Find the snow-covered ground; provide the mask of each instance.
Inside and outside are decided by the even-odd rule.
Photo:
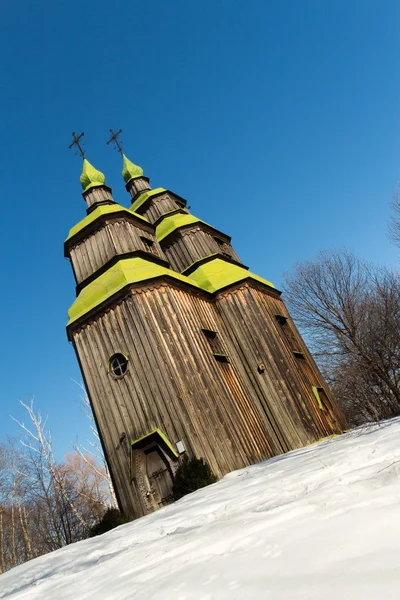
[[[100,600],[210,600],[214,599],[335,600],[399,600],[400,593],[400,419],[394,419],[304,448],[228,475],[223,480],[155,513],[96,538],[75,544],[17,567],[0,577],[0,598],[31,600],[95,599]]]

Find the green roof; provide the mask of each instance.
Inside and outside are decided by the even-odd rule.
[[[273,284],[237,265],[228,262],[221,258],[216,257],[201,265],[189,276],[185,276],[142,257],[133,257],[120,260],[115,264],[82,289],[68,312],[69,319],[68,326],[105,301],[128,285],[133,284],[160,277],[167,276],[174,279],[210,293],[214,293],[225,287],[249,278],[273,288]]]
[[[248,278],[252,279],[270,287],[274,288],[272,283],[248,271],[244,268],[228,262],[217,255],[209,261],[201,265],[187,277],[191,281],[206,291],[213,293],[227,286],[241,281]]]
[[[70,229],[66,242],[67,241],[80,231],[100,217],[102,216],[119,212],[119,213],[124,212],[129,214],[129,215],[133,214],[138,218],[147,222],[149,221],[144,217],[135,213],[132,211],[118,204],[114,203],[114,204],[105,205],[101,205],[96,208],[92,212]]]
[[[160,438],[165,444],[175,457],[179,458],[179,454],[172,444],[163,432],[158,428],[157,428],[135,440],[135,441],[131,442],[131,447],[137,446],[147,439],[156,436]]]
[[[89,188],[105,185],[105,175],[99,171],[85,158],[83,161],[83,168],[80,177],[81,185],[85,193]]]
[[[174,231],[186,225],[202,222],[201,220],[193,215],[184,213],[175,213],[168,216],[160,222],[160,223],[156,228],[156,236],[158,241],[161,241]]]
[[[127,185],[131,179],[143,176],[143,169],[139,166],[136,165],[132,162],[123,154],[123,164],[122,175]]]
[[[141,193],[132,205],[129,210],[134,211],[135,211],[146,202],[148,198],[166,191],[164,188],[155,188],[157,189],[150,190],[144,191],[146,192]]]
[[[157,277],[168,276],[188,284],[192,283],[193,286],[198,287],[196,283],[191,281],[190,279],[170,269],[161,266],[148,260],[138,257],[134,257],[127,259],[123,259],[111,267],[82,289],[77,298],[72,305],[68,313],[69,319],[69,325],[102,303],[129,284],[137,283]]]

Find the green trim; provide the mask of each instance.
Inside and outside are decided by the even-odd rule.
[[[160,265],[166,268],[170,267],[169,262],[155,254],[154,253],[142,250],[136,250],[129,252],[116,254],[109,260],[90,275],[79,283],[76,287],[76,295],[78,295],[81,290],[121,260],[138,257]]]
[[[87,208],[86,213],[88,215],[95,210],[98,206],[107,205],[114,205],[116,204],[114,200],[110,199],[103,199],[105,200],[98,201],[94,204]],[[101,186],[105,189],[109,190],[111,194],[111,189],[106,186]]]
[[[172,270],[159,265],[140,257],[122,259],[81,290],[78,296],[70,308],[68,313],[69,319],[68,326],[107,300],[128,285],[156,278],[168,276],[168,277],[190,285],[193,287],[201,287],[192,280]]]
[[[181,272],[182,275],[190,276],[190,274],[194,271],[200,266],[208,262],[214,258],[218,257],[222,259],[226,262],[236,265],[248,271],[249,267],[243,264],[239,261],[223,254],[218,252],[216,252],[197,260],[192,263]]]
[[[182,227],[199,222],[204,223],[201,220],[193,215],[185,213],[177,213],[171,215],[163,220],[156,228],[156,236],[159,242],[160,242],[174,231]]]
[[[248,271],[244,268],[226,261],[219,255],[210,256],[210,261],[201,265],[189,275],[188,279],[206,291],[213,293],[223,288],[246,279],[251,279],[273,288],[274,288],[272,283]]]
[[[126,213],[130,215],[134,214],[138,218],[148,223],[148,220],[144,217],[135,213],[132,211],[115,203],[110,205],[100,205],[83,219],[70,229],[69,234],[66,241],[70,240],[73,236],[92,223],[97,219],[102,216],[111,214],[116,213]]]
[[[153,224],[156,227],[165,219],[173,214],[189,214],[182,209],[184,208],[178,208],[167,212],[160,216]]]
[[[164,433],[158,428],[141,437],[131,443],[131,448],[143,441],[147,438],[154,435],[158,435],[171,451],[176,458],[179,458],[179,454],[172,444],[168,439]]]
[[[88,191],[90,188],[105,185],[105,175],[94,167],[86,158],[83,161],[83,165],[82,172],[80,176],[80,182],[84,192]]]
[[[125,182],[127,184],[133,179],[143,176],[143,169],[139,166],[136,165],[131,161],[127,158],[125,154],[122,154],[123,160],[123,164],[122,175]]]
[[[324,390],[323,389],[322,387],[312,386],[312,390],[317,401],[318,405],[321,410],[326,410],[324,405],[320,397],[319,392],[320,389]]]
[[[248,279],[253,280],[274,289],[273,284],[262,278],[236,265],[230,263],[219,257],[214,258],[209,262],[200,266],[188,277],[150,261],[150,254],[148,259],[137,257],[122,259],[83,288],[68,311],[69,321],[67,327],[104,302],[128,285],[134,284],[161,277],[168,277],[195,288],[203,290],[212,294],[231,285]]]
[[[148,199],[154,196],[158,195],[167,191],[163,188],[157,188],[152,190],[148,190],[140,194],[135,201],[131,206],[129,210],[133,212],[137,211]]]

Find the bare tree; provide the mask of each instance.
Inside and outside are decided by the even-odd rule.
[[[398,246],[400,246],[400,189],[394,195],[391,203],[392,213],[389,222],[389,236],[394,243]]]
[[[27,519],[27,512],[25,504],[27,489],[24,473],[26,473],[26,464],[23,452],[18,448],[17,440],[9,438],[4,442],[0,442],[0,573],[33,557],[30,531]]]
[[[400,283],[397,275],[386,269],[373,267],[346,251],[336,252],[321,252],[315,261],[307,261],[297,264],[293,273],[286,276],[285,292],[290,311],[308,340],[310,347],[352,424],[364,421],[391,417],[400,413]]]
[[[21,405],[25,408],[33,425],[33,431],[26,426],[23,422],[16,421],[26,434],[26,441],[21,442],[30,452],[32,462],[35,456],[38,457],[37,462],[47,470],[52,480],[55,484],[63,499],[69,507],[73,514],[83,527],[89,526],[77,509],[72,498],[63,474],[57,466],[54,456],[50,431],[46,431],[46,418],[44,421],[39,411],[36,415],[33,406],[33,400],[32,398],[29,406],[20,401]]]
[[[87,461],[87,463],[93,470],[98,461],[102,466],[101,473],[108,486],[110,500],[109,505],[114,508],[118,508],[118,504],[109,469],[102,447],[99,434],[96,425],[89,398],[85,388],[83,384],[75,381],[73,382],[77,384],[81,391],[81,405],[84,413],[90,422],[90,427],[93,437],[92,441],[88,441],[89,449],[80,444],[76,443],[74,445],[75,450],[79,453],[83,460]],[[96,459],[95,461],[88,460],[90,456]]]
[[[0,440],[0,573],[35,557],[88,537],[90,528],[98,522],[112,503],[107,473],[95,455],[95,441],[89,454],[81,449],[77,452],[68,453],[63,461],[57,461],[53,453],[51,434],[44,419],[39,412],[34,412],[33,399],[29,405],[21,403],[29,417],[29,426],[17,421],[25,434],[22,444],[15,439]]]

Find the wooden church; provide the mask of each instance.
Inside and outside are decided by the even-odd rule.
[[[248,270],[232,247],[230,237],[189,212],[186,201],[174,192],[161,188],[152,189],[142,169],[123,155],[122,173],[132,204],[127,208],[115,202],[103,175],[84,158],[81,178],[87,215],[71,229],[65,244],[65,256],[70,259],[76,281],[76,299],[69,310],[68,335],[78,358],[121,510],[132,517],[139,517],[171,502],[174,474],[184,454],[205,458],[217,476],[308,444],[328,435],[341,432],[346,424],[315,363],[292,321],[277,289],[268,281]]]

